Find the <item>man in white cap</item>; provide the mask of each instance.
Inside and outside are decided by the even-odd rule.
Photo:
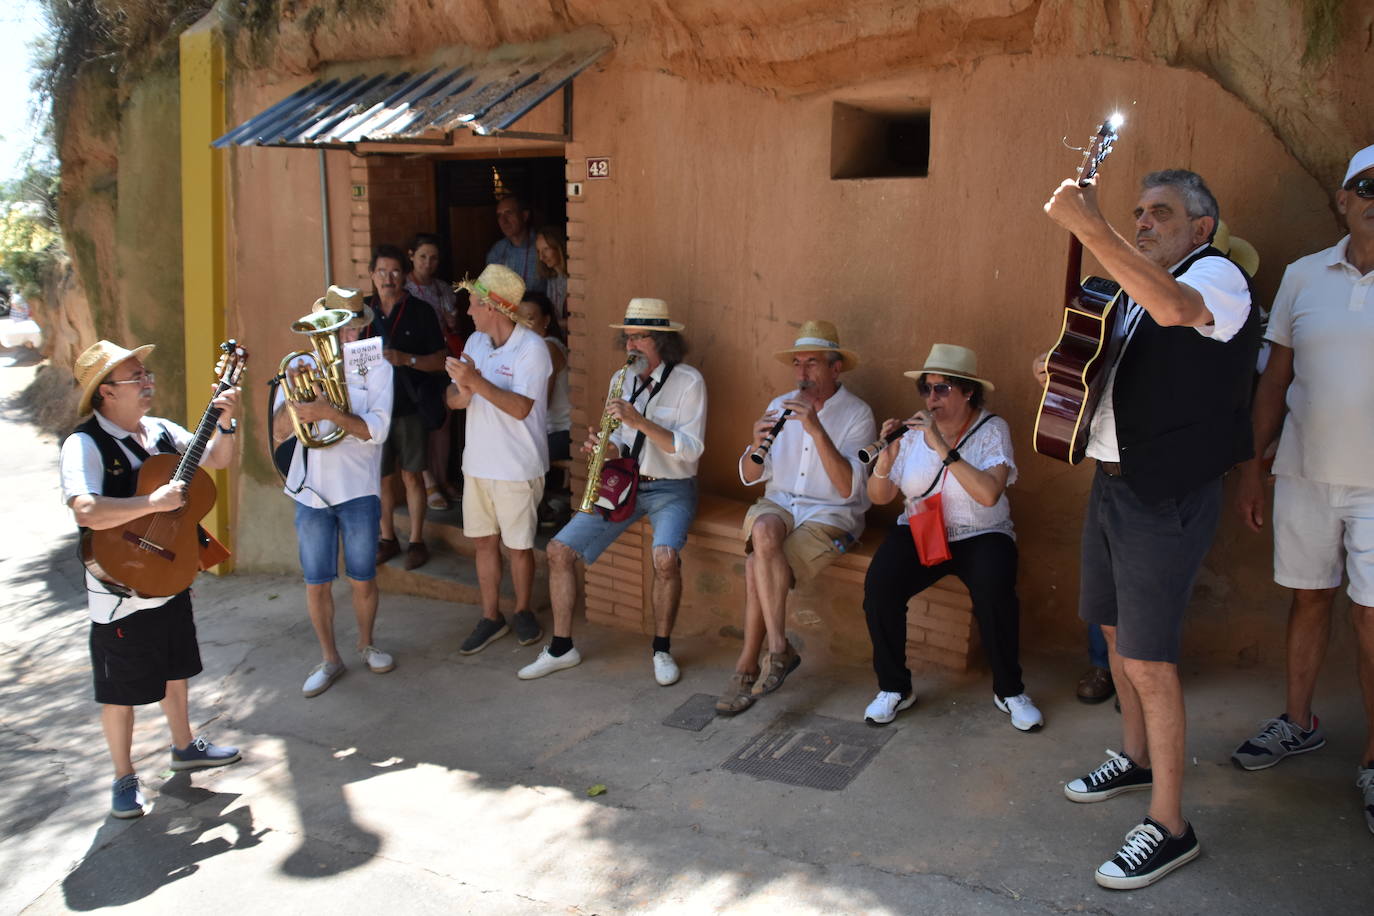
[[[373,644],[379,593],[376,577],[376,551],[381,513],[380,478],[383,444],[387,439],[392,416],[394,369],[384,358],[380,338],[359,341],[360,333],[372,324],[375,316],[357,290],[332,286],[315,304],[315,312],[341,308],[356,316],[337,331],[343,357],[349,409],[345,411],[326,397],[316,381],[314,400],[286,402],[284,387],[273,420],[274,438],[279,441],[292,435],[292,413],[300,424],[312,424],[317,436],[328,436],[340,429],[345,435],[327,447],[306,449],[296,443],[286,475],[285,491],[295,502],[294,521],[310,619],[322,652],[322,660],[309,674],[301,690],[307,699],[323,693],[347,670],[335,642],[333,584],[337,577],[341,544],[357,627],[357,652],[365,667],[378,674],[393,670],[394,658]],[[300,369],[292,364],[287,373],[298,374]]]
[[[749,508],[744,521],[746,540],[744,641],[735,671],[715,706],[720,715],[734,715],[748,708],[757,698],[775,691],[801,659],[786,637],[786,603],[789,590],[796,583],[809,581],[846,551],[861,535],[869,502],[865,485],[866,471],[856,453],[875,438],[875,420],[870,407],[840,383],[840,375],[857,367],[858,355],[840,347],[835,325],[825,321],[806,321],[801,327],[793,346],[776,352],[776,359],[791,367],[798,387],[773,399],[754,425],[752,443],[739,460],[740,479],[747,487],[765,483],[765,494]],[[767,642],[767,655],[761,671],[760,651]]]
[[[1274,509],[1274,580],[1293,591],[1287,631],[1287,687],[1284,713],[1265,722],[1259,734],[1241,744],[1231,756],[1236,766],[1248,770],[1264,769],[1289,756],[1319,749],[1326,741],[1311,703],[1330,637],[1332,605],[1344,571],[1348,576],[1367,731],[1356,774],[1366,825],[1374,833],[1374,457],[1374,256],[1374,145],[1353,155],[1335,200],[1349,233],[1333,246],[1289,264],[1278,291],[1265,335],[1272,347],[1256,393],[1252,417],[1256,451],[1261,456],[1276,438]],[[1265,512],[1264,472],[1260,458],[1242,464],[1237,505],[1246,523],[1257,532],[1263,529]]]
[[[639,485],[633,508],[612,522],[599,508],[577,513],[549,544],[550,593],[554,620],[553,639],[536,660],[517,672],[521,679],[538,678],[579,664],[582,656],[572,643],[572,616],[577,594],[576,564],[580,560],[590,565],[630,526],[647,514],[653,530],[653,578],[652,597],[655,627],[651,658],[656,682],[667,687],[681,677],[669,644],[682,591],[680,559],[697,506],[697,468],[704,446],[707,393],[700,371],[682,362],[686,352],[682,324],[671,320],[667,303],[660,299],[638,298],[630,300],[623,323],[610,326],[621,331],[626,355],[634,360],[615,375],[624,380],[620,396],[607,401],[605,412],[621,424],[609,435],[607,458],[627,457],[638,460]],[[590,429],[582,451],[593,452],[599,441],[598,430]]]
[[[203,736],[193,736],[189,722],[187,680],[202,671],[189,588],[171,597],[141,598],[109,576],[102,581],[88,569],[84,575],[91,626],[90,644],[96,701],[101,704],[101,723],[114,769],[111,814],[128,819],[145,814],[145,801],[132,760],[134,707],[159,702],[172,736],[170,769],[177,770],[222,766],[241,759],[237,748],[216,746]],[[150,514],[178,510],[186,500],[186,484],[170,482],[137,496],[137,469],[153,454],[185,452],[195,436],[175,422],[149,415],[154,393],[154,374],[143,365],[155,346],[145,344],[130,351],[102,339],[81,353],[73,371],[81,390],[77,414],[93,413],[63,443],[60,460],[63,499],[82,529],[113,529]],[[202,468],[227,468],[233,460],[239,388],[230,387],[212,400],[219,412],[218,425],[201,460]]]
[[[1198,572],[1215,535],[1222,498],[1221,478],[1234,464],[1252,458],[1249,406],[1260,328],[1245,272],[1211,244],[1220,217],[1216,199],[1197,173],[1166,169],[1144,176],[1135,212],[1134,243],[1121,236],[1099,211],[1095,182],[1063,181],[1044,208],[1050,218],[1073,233],[1122,286],[1120,313],[1124,340],[1107,370],[1103,394],[1091,422],[1086,455],[1097,461],[1083,529],[1079,612],[1084,621],[1102,626],[1122,713],[1122,749],[1083,777],[1071,780],[1062,789],[1071,802],[1100,802],[1132,790],[1150,791],[1148,815],[1128,833],[1125,844],[1095,871],[1095,882],[1111,889],[1136,889],[1152,883],[1199,856],[1200,844],[1182,809],[1186,716],[1178,665],[1184,617]]]
[[[509,550],[515,600],[512,622],[520,646],[538,642],[543,632],[531,609],[534,572],[534,541],[549,459],[545,426],[548,385],[553,366],[546,344],[518,311],[526,288],[518,275],[506,266],[488,264],[477,280],[459,284],[470,291],[469,313],[476,328],[460,358],[448,358],[445,365],[451,381],[447,396],[450,409],[466,409],[466,443],[461,464],[464,476],[463,533],[474,540],[483,614],[459,650],[464,655],[477,653],[510,630],[499,608],[499,590],[502,574],[501,543]]]

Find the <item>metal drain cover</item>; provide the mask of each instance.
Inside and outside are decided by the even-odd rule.
[[[817,715],[785,714],[749,741],[724,762],[723,769],[747,774],[757,778],[810,788],[837,791],[846,788],[892,736],[892,731]]]
[[[684,703],[667,716],[662,722],[662,725],[694,731],[700,731],[716,717],[715,707],[716,697],[704,694],[695,694]]]

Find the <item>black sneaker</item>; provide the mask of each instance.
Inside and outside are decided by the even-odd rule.
[[[533,613],[527,609],[514,614],[512,620],[512,626],[515,632],[518,644],[523,647],[539,642],[543,634],[542,628]]]
[[[1147,816],[1144,821],[1129,832],[1122,847],[1111,859],[1100,866],[1095,873],[1096,883],[1105,888],[1123,890],[1139,889],[1151,884],[1200,855],[1200,844],[1190,823],[1182,836],[1175,836]]]
[[[461,645],[459,650],[460,654],[469,655],[479,652],[488,646],[492,642],[510,632],[504,618],[493,620],[483,617],[478,622],[471,634]]]
[[[1082,803],[1090,803],[1106,800],[1128,791],[1148,789],[1152,787],[1152,769],[1138,767],[1129,757],[1107,749],[1108,759],[1091,773],[1065,784],[1064,793],[1069,800]]]

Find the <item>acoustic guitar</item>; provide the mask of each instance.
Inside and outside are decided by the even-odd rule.
[[[221,410],[212,406],[215,397],[238,384],[248,355],[233,339],[219,345],[223,354],[216,369],[217,385],[196,429],[194,437],[184,454],[158,454],[150,456],[140,467],[135,495],[145,495],[172,481],[185,482],[185,501],[178,510],[147,514],[115,528],[83,531],[81,554],[88,571],[118,595],[131,591],[140,597],[164,597],[176,595],[188,587],[201,567],[201,534],[199,523],[214,505],[218,491],[212,479],[199,465],[220,418]]]
[[[1082,279],[1082,243],[1071,235],[1066,280],[1065,302],[1060,337],[1047,358],[1047,380],[1037,413],[1033,445],[1037,452],[1075,465],[1084,459],[1091,421],[1106,382],[1107,370],[1120,344],[1120,310],[1115,307],[1121,296],[1120,286],[1112,280],[1094,276]],[[1078,171],[1078,184],[1085,187],[1114,147],[1122,119],[1117,114],[1104,121],[1088,147]]]

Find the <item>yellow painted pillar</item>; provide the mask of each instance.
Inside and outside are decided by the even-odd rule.
[[[222,151],[211,148],[211,142],[226,131],[225,116],[223,35],[216,15],[211,13],[180,35],[180,110],[183,272],[183,323],[188,411],[195,422],[208,399],[219,343],[225,339],[226,278],[225,273],[225,189]],[[218,500],[202,524],[232,551],[230,477],[226,470],[210,471],[218,489]],[[218,575],[232,571],[232,558],[213,569]]]

